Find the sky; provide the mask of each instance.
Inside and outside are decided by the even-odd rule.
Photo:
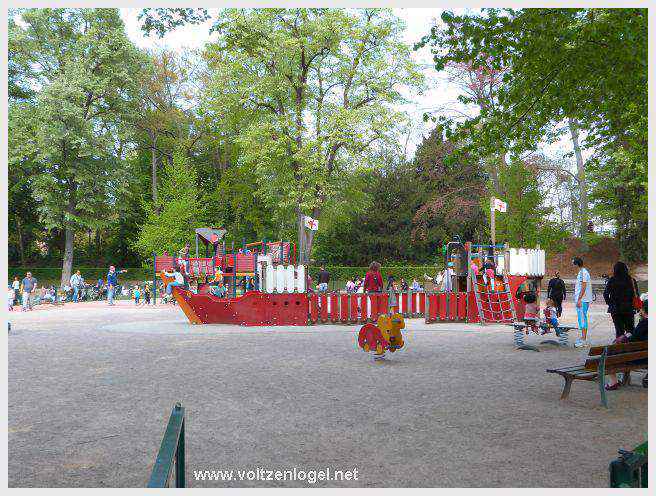
[[[464,108],[457,100],[459,93],[458,89],[447,81],[434,70],[429,47],[412,52],[412,57],[421,67],[426,78],[427,90],[420,95],[411,95],[412,102],[399,107],[411,115],[413,125],[405,154],[411,158],[416,147],[421,141],[423,136],[428,135],[433,123],[423,123],[423,113],[446,107],[457,109],[471,114],[472,110]],[[200,48],[210,39],[209,30],[212,24],[211,20],[204,24],[193,26],[184,26],[166,34],[161,40],[155,36],[144,37],[138,18],[141,9],[133,8],[131,9],[121,9],[121,14],[126,26],[128,36],[138,46],[144,48],[162,47],[172,50],[182,50],[186,48]],[[439,19],[443,9],[431,8],[414,8],[402,9],[392,9],[396,15],[405,21],[406,27],[403,40],[411,46],[422,38]],[[551,145],[543,145],[543,150],[549,157],[558,158],[572,151],[571,142],[565,137],[561,141]],[[574,158],[569,160],[574,166]]]

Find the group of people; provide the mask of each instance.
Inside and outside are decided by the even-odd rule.
[[[613,265],[612,277],[607,278],[603,294],[615,331],[614,343],[622,343],[648,340],[648,299],[641,299],[637,281],[631,276],[628,266],[621,260]],[[581,257],[576,257],[571,261],[578,270],[574,288],[574,300],[577,316],[577,323],[580,334],[575,341],[575,347],[590,346],[588,311],[594,299],[590,274]],[[548,283],[546,306],[544,310],[545,321],[553,327],[559,327],[558,319],[562,314],[562,303],[567,297],[566,286],[557,271]],[[539,305],[535,291],[521,287],[517,289],[525,303],[524,319],[536,332],[539,313]],[[610,374],[606,389],[613,390],[620,386],[615,374]],[[636,314],[638,314],[638,323],[636,324]]]
[[[17,275],[8,288],[8,297],[7,295],[8,310],[13,312],[13,308],[20,298],[22,311],[27,311],[32,310],[36,302],[38,280],[28,271],[22,281],[20,281]]]
[[[384,287],[382,275],[380,271],[381,267],[379,263],[374,261],[370,264],[369,268],[364,277],[350,277],[347,281],[344,289],[348,294],[363,293],[375,293],[385,291],[403,292],[412,291],[420,291],[422,287],[415,277],[410,285],[403,277],[398,283],[393,275],[389,275],[387,279],[387,285]],[[330,280],[330,274],[322,264],[318,276],[318,283],[316,287],[317,292],[324,292],[328,291],[328,284]],[[308,275],[308,288],[312,288],[312,278]]]
[[[105,283],[103,279],[99,278],[94,285],[87,284],[81,274],[80,270],[75,271],[67,283],[57,289],[54,285],[38,287],[38,281],[29,270],[21,281],[17,275],[8,287],[7,302],[9,311],[13,311],[15,305],[20,301],[22,311],[28,311],[33,309],[35,305],[42,303],[62,303],[67,300],[77,304],[81,299],[87,299],[90,291],[93,299],[100,299],[106,296],[109,305],[114,305],[114,298],[118,287],[118,275],[128,271],[124,269],[117,271],[114,266],[110,266]],[[149,294],[149,289],[143,292]],[[140,297],[140,290],[136,288]]]

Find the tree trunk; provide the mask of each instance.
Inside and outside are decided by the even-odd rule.
[[[63,261],[61,281],[60,285],[63,286],[69,284],[72,271],[74,242],[74,236],[73,227],[71,223],[67,221],[65,229],[65,248]]]
[[[569,118],[568,123],[571,135],[577,166],[577,174],[579,194],[579,232],[584,248],[587,248],[585,237],[587,232],[588,218],[587,187],[585,176],[585,168],[579,143],[579,135],[577,126],[573,119]]]
[[[152,146],[151,147],[151,178],[152,198],[154,207],[156,212],[159,213],[159,210],[157,202],[158,198],[157,183],[157,168],[156,145],[156,133],[151,129],[150,134]]]
[[[18,214],[14,217],[16,218],[16,227],[18,239],[18,246],[21,263],[21,266],[25,268],[26,264],[24,249],[24,244],[20,217]]]
[[[308,258],[306,252],[306,243],[303,215],[299,205],[296,209],[297,217],[298,243],[298,252],[299,256],[298,263],[302,265],[306,265]]]

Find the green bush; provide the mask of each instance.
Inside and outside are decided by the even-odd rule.
[[[389,275],[393,275],[397,282],[404,277],[409,284],[414,277],[422,282],[424,273],[433,276],[442,268],[436,265],[424,266],[404,266],[381,266],[381,273],[385,282]],[[368,270],[368,266],[359,266],[351,267],[326,265],[325,268],[330,274],[331,280],[346,281],[350,278],[355,277],[360,277],[364,278],[364,276]],[[317,281],[317,277],[320,270],[320,266],[309,266],[309,272],[315,282]]]
[[[8,274],[11,281],[16,276],[22,279],[28,271],[38,280],[40,285],[45,284],[49,285],[53,284],[57,286],[60,285],[62,269],[59,268],[8,267]],[[124,282],[132,282],[148,280],[152,280],[153,276],[152,269],[140,268],[127,268],[128,272],[119,276],[119,283]],[[108,271],[107,267],[100,268],[94,267],[78,267],[74,266],[73,271],[80,270],[82,276],[87,283],[94,283],[100,278],[106,281],[106,276]],[[122,269],[120,266],[116,268]]]

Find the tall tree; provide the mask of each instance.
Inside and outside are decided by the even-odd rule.
[[[10,120],[10,131],[23,146],[10,148],[10,167],[19,169],[28,156],[39,164],[31,183],[41,218],[48,227],[59,227],[65,231],[65,249],[61,283],[65,284],[70,277],[73,261],[75,233],[82,228],[106,225],[112,219],[128,180],[123,164],[128,148],[129,130],[125,124],[138,96],[137,76],[147,61],[126,36],[124,25],[116,9],[30,9],[22,11],[20,27],[14,27],[9,33],[16,40],[20,36],[20,44],[15,44],[14,56],[26,61],[30,70],[16,77],[22,87],[38,88],[36,96],[21,106]]]
[[[457,126],[456,132],[466,136],[472,141],[468,151],[486,155],[504,147],[518,155],[527,150],[534,150],[542,140],[554,138],[553,129],[568,132],[567,126],[557,125],[570,119],[586,134],[579,146],[594,150],[596,161],[610,167],[622,165],[635,166],[632,175],[639,175],[647,153],[647,9],[582,9],[486,9],[482,12],[468,12],[462,15],[445,12],[442,16],[443,26],[434,28],[418,45],[432,45],[437,69],[442,71],[449,63],[470,63],[477,67],[483,67],[492,62],[493,66],[505,71],[497,93],[499,105],[493,112],[484,113]],[[634,223],[632,239],[646,239],[646,231]],[[609,161],[603,159],[620,151],[627,160]],[[607,169],[609,176],[620,177],[624,171]],[[638,203],[639,193],[636,188],[632,202]],[[616,217],[619,234],[623,220]],[[585,181],[579,181],[579,187],[586,188]]]
[[[400,20],[387,11],[372,9],[349,11],[334,9],[256,9],[255,10],[223,10],[213,28],[218,34],[218,41],[207,48],[207,57],[212,75],[210,108],[217,111],[249,109],[252,113],[250,121],[240,130],[236,140],[243,152],[242,159],[256,174],[261,195],[275,216],[295,220],[306,262],[311,252],[314,232],[303,230],[301,214],[306,213],[319,219],[327,204],[333,200],[343,174],[361,165],[377,142],[394,141],[393,133],[405,116],[393,108],[403,100],[401,89],[421,86],[422,77],[409,56],[409,47],[398,41],[403,27]]]
[[[174,153],[173,161],[164,165],[164,178],[158,199],[159,205],[148,204],[145,209],[149,214],[140,228],[137,238],[134,243],[134,248],[145,257],[150,257],[154,251],[160,253],[163,249],[175,254],[189,239],[190,234],[199,225],[203,218],[203,208],[200,201],[197,183],[197,174],[194,166],[190,163],[183,146]]]

